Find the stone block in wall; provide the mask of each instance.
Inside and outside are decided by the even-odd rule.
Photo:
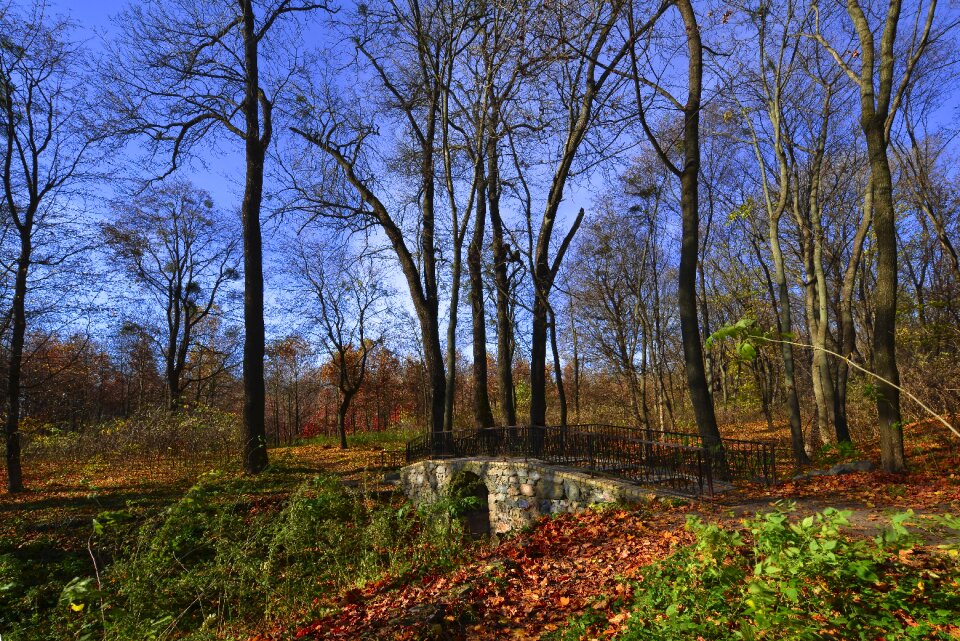
[[[563,499],[565,496],[564,486],[562,482],[556,481],[551,481],[543,480],[540,484],[540,494],[544,496],[546,499],[555,500]]]

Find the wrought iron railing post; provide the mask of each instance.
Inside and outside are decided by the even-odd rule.
[[[776,484],[776,447],[772,444],[765,444],[765,448],[769,450],[770,458],[769,473],[769,477],[767,480],[767,485],[772,485]]]
[[[706,482],[707,494],[712,500],[714,496],[712,467],[713,457],[713,453],[707,453],[706,450],[701,449],[697,452],[698,466],[698,475],[700,479],[701,487],[701,494],[703,487],[703,483]]]

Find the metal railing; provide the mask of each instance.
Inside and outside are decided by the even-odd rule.
[[[582,468],[590,472],[667,488],[678,493],[693,496],[713,496],[716,482],[740,480],[760,481],[769,484],[775,483],[775,449],[770,442],[723,439],[723,449],[702,447],[698,435],[606,425],[576,425],[563,428],[554,426],[544,427],[515,426],[424,434],[406,443],[407,464],[430,458],[454,458],[478,456],[538,459],[546,463]]]
[[[718,472],[719,479],[725,477],[730,480],[757,482],[770,485],[776,482],[776,469],[777,449],[775,441],[726,438],[722,439],[723,448],[721,452],[706,448],[712,457],[714,469]],[[570,426],[575,430],[662,442],[674,443],[686,446],[702,447],[701,438],[695,433],[599,424]]]
[[[404,466],[407,461],[406,450],[381,450],[379,453],[379,468],[386,470],[394,470]]]

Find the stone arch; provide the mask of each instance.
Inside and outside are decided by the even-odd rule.
[[[462,510],[461,514],[466,532],[473,537],[478,537],[490,534],[491,530],[489,499],[489,491],[483,478],[475,472],[468,470],[462,470],[453,477],[450,487],[451,495],[458,499],[470,499],[473,505]]]

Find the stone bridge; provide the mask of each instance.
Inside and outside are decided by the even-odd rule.
[[[415,504],[433,502],[450,493],[453,488],[468,488],[469,494],[486,501],[486,508],[467,516],[468,528],[475,534],[490,532],[500,534],[532,524],[542,515],[580,511],[594,504],[618,501],[631,503],[648,502],[657,499],[657,493],[647,488],[623,481],[593,476],[577,469],[547,465],[537,460],[474,457],[422,461],[401,468],[401,482],[404,493]]]

